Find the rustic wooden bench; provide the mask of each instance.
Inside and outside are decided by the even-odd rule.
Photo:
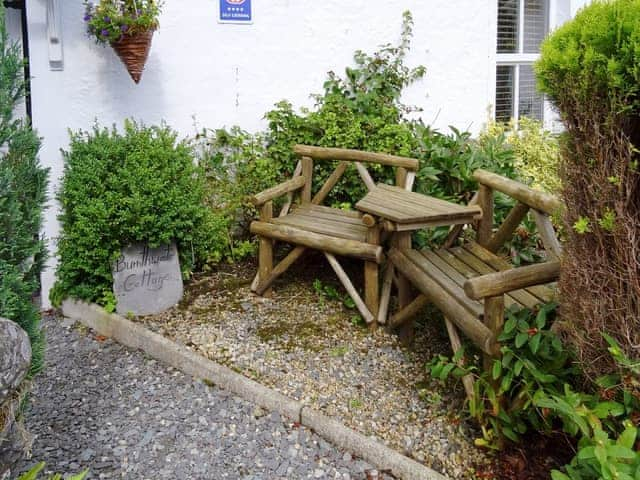
[[[478,221],[475,241],[467,240],[458,245],[463,226],[456,226],[452,228],[443,248],[419,250],[395,247],[391,249],[388,255],[394,266],[420,293],[413,301],[394,315],[389,322],[391,327],[398,327],[409,320],[430,302],[444,314],[448,333],[455,353],[461,346],[458,328],[485,354],[485,362],[498,355],[500,347],[497,338],[502,329],[506,307],[514,306],[533,308],[554,298],[554,290],[547,285],[559,277],[561,250],[549,216],[561,208],[560,200],[551,195],[534,190],[520,183],[479,169],[473,176],[480,184],[478,193],[472,202],[482,208],[482,218]],[[509,239],[530,210],[533,214],[539,234],[544,245],[547,258],[545,262],[516,268],[495,253]],[[502,192],[518,201],[500,227],[493,231],[493,190]],[[467,377],[464,384],[468,395],[472,394],[472,381]]]
[[[342,210],[321,205],[338,181],[352,163],[368,190],[375,189],[375,184],[364,163],[371,163],[395,167],[396,186],[411,190],[419,163],[417,159],[353,150],[296,145],[293,150],[301,157],[292,179],[258,194],[251,199],[260,210],[260,219],[251,223],[250,230],[259,237],[259,268],[251,290],[261,295],[268,295],[274,281],[309,249],[321,250],[368,325],[375,326],[379,303],[379,266],[385,258],[381,244],[381,228],[371,217],[353,210]],[[364,260],[364,284],[365,297],[364,301],[335,256],[346,256]],[[313,195],[313,161],[329,161],[338,160],[337,167]],[[295,246],[288,255],[273,267],[273,241],[287,242]],[[273,216],[273,200],[284,195],[288,196],[278,216]],[[294,194],[298,194],[298,201],[294,204]]]

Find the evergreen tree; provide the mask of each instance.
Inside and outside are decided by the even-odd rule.
[[[0,5],[0,316],[15,321],[28,333],[33,349],[32,375],[41,369],[44,339],[40,327],[39,309],[33,304],[33,295],[38,290],[39,278],[46,256],[45,244],[40,237],[48,179],[48,170],[41,167],[37,156],[40,146],[40,140],[26,119],[16,118],[16,108],[25,96],[25,85],[23,74],[24,63],[19,45],[10,40],[6,27],[4,6]]]

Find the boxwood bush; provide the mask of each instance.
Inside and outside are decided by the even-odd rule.
[[[178,140],[177,134],[165,125],[148,127],[133,121],[126,121],[122,133],[114,127],[110,129],[96,125],[92,130],[72,132],[69,150],[64,152],[64,177],[57,197],[61,206],[60,222],[62,230],[58,243],[59,262],[56,282],[50,296],[53,304],[58,305],[65,298],[69,296],[113,306],[111,266],[123,247],[136,242],[146,242],[151,246],[158,246],[175,240],[178,246],[183,274],[188,277],[192,271],[208,262],[216,233],[211,212],[204,203],[204,179],[202,169],[195,164],[192,150],[188,143]]]

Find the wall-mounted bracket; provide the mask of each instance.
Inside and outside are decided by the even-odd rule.
[[[56,71],[63,70],[64,66],[63,57],[62,37],[60,0],[46,0],[47,37],[48,43],[50,69]]]

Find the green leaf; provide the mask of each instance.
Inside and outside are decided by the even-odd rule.
[[[456,368],[456,365],[452,363],[448,363],[450,364],[445,365],[441,372],[439,376],[440,380],[446,380],[453,369]]]
[[[514,365],[513,371],[516,376],[519,376],[521,373],[524,366],[524,364],[521,360],[517,360],[515,364]]]
[[[505,323],[503,330],[505,334],[508,334],[515,330],[515,329],[517,325],[517,319],[513,317],[510,317]]]
[[[617,441],[618,444],[628,448],[633,448],[636,440],[637,434],[637,429],[632,426],[627,426],[619,437]]]
[[[565,474],[557,470],[552,470],[551,475],[552,480],[570,480],[572,479]]]
[[[22,475],[17,479],[20,480],[33,480],[37,479],[38,475],[45,466],[45,462],[40,462],[27,472]]]
[[[595,457],[601,465],[605,465],[607,462],[607,452],[605,447],[601,445],[598,445],[594,447],[594,452],[593,452]]]
[[[508,352],[504,354],[502,358],[502,361],[503,367],[507,368],[511,363],[514,358],[514,356],[513,352],[509,351],[506,351]]]
[[[620,459],[632,459],[636,458],[636,453],[629,448],[625,447],[621,445],[617,445],[608,445],[606,448],[607,456]]]
[[[500,387],[500,392],[508,392],[511,387],[513,379],[513,372],[509,371],[504,376],[501,382]]]
[[[493,362],[492,375],[493,379],[496,380],[500,377],[502,370],[502,362],[499,360],[494,360]]]
[[[539,310],[536,316],[536,321],[535,323],[537,328],[540,329],[544,328],[546,324],[547,318],[547,311],[544,309],[540,309],[542,310]]]
[[[607,417],[610,415],[615,417],[625,414],[625,409],[623,405],[617,402],[611,401],[607,401],[605,402],[600,402],[593,408],[593,412],[598,418],[602,419]]]
[[[510,440],[514,442],[518,442],[519,441],[519,437],[518,436],[511,428],[507,427],[503,427],[502,430],[503,435]]]
[[[528,333],[524,332],[520,332],[516,337],[515,340],[515,344],[516,348],[520,348],[526,343],[527,343],[529,337]]]
[[[542,334],[540,333],[536,333],[529,341],[529,347],[531,351],[534,355],[538,352],[542,338]]]
[[[596,384],[602,388],[607,389],[612,388],[618,385],[620,381],[620,376],[617,374],[610,374],[606,375],[596,378]]]
[[[590,446],[586,447],[580,448],[577,454],[577,458],[581,460],[587,460],[593,458],[595,458],[595,447],[593,446]]]

